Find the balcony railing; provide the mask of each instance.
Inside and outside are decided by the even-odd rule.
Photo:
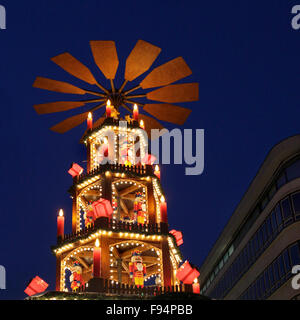
[[[79,288],[77,292],[81,293],[87,292],[92,293],[94,292],[112,295],[126,295],[131,296],[129,295],[150,296],[157,296],[162,294],[171,293],[193,293],[192,285],[188,285],[182,284],[174,286],[144,286],[143,288],[132,285],[125,284],[113,282],[111,280],[99,278],[92,278],[89,282]]]
[[[99,174],[103,173],[107,171],[114,172],[130,174],[141,176],[152,176],[153,174],[153,167],[150,165],[133,165],[129,166],[122,164],[102,164],[104,165],[99,165],[95,168],[74,178],[74,184],[80,183],[93,177],[98,174]]]
[[[65,234],[63,239],[58,237],[58,244],[62,244],[64,242],[71,242],[78,239],[87,237],[89,235],[99,229],[116,232],[128,232],[144,234],[151,235],[155,235],[168,234],[168,225],[165,223],[156,224],[158,223],[140,225],[142,224],[133,224],[128,222],[118,221],[114,221],[105,217],[99,217],[94,223],[94,224],[79,231],[68,234]]]

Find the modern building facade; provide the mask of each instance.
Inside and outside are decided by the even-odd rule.
[[[292,288],[292,267],[300,264],[300,135],[296,135],[285,140],[276,145],[269,153],[239,204],[205,260],[200,270],[202,282],[201,287],[201,293],[216,299],[234,300],[299,299],[300,291]]]

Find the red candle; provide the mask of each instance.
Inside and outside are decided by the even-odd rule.
[[[111,102],[112,101],[108,100],[106,106],[106,117],[111,117]]]
[[[138,112],[138,107],[135,103],[134,105],[133,112],[133,120],[138,121],[139,111]]]
[[[157,166],[156,164],[154,173],[160,180],[161,175],[160,174],[160,170],[158,164]]]
[[[60,209],[59,214],[57,218],[57,237],[62,237],[63,239],[64,235],[64,216],[63,211],[64,210]]]
[[[90,130],[91,130],[93,126],[93,122],[92,113],[90,112],[88,113],[87,124],[87,129]]]
[[[196,294],[200,294],[200,283],[199,285],[197,277],[194,281],[193,285],[192,283],[193,293]]]
[[[161,196],[160,211],[161,218],[161,222],[166,223],[168,223],[167,214],[167,204],[166,204],[164,196]]]
[[[93,253],[93,270],[94,278],[99,278],[101,274],[101,250],[99,240],[98,238],[95,243],[95,245]]]

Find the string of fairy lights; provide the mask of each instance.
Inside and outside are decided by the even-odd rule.
[[[145,206],[145,211],[148,212],[148,187],[152,185],[155,207],[156,222],[161,223],[161,215],[160,208],[163,194],[159,180],[157,176],[140,176],[134,179],[129,175],[132,171],[130,167],[137,165],[135,160],[136,154],[135,146],[139,144],[140,154],[140,159],[144,159],[146,155],[148,148],[145,138],[144,131],[140,128],[129,128],[126,126],[115,126],[105,125],[100,129],[91,133],[83,142],[90,145],[90,170],[97,169],[103,158],[104,155],[114,150],[113,160],[115,164],[119,163],[122,156],[126,159],[128,172],[115,172],[107,171],[104,173],[95,174],[81,182],[76,184],[77,194],[76,201],[76,231],[84,230],[85,224],[84,217],[88,210],[89,200],[93,196],[101,198],[103,194],[103,183],[107,177],[111,177],[113,213],[112,218],[113,223],[111,229],[107,230],[98,229],[73,243],[63,243],[54,249],[54,253],[61,258],[61,269],[60,286],[63,291],[67,290],[65,280],[67,270],[71,271],[70,264],[77,257],[84,252],[89,252],[91,257],[93,253],[95,240],[101,237],[109,237],[114,243],[109,245],[109,270],[110,274],[109,278],[112,283],[118,283],[118,275],[116,271],[116,258],[113,252],[114,249],[120,250],[128,248],[130,250],[139,247],[146,247],[153,252],[148,259],[150,270],[144,280],[147,282],[155,277],[159,283],[163,283],[163,271],[162,252],[159,246],[162,240],[167,238],[169,249],[169,254],[174,274],[173,278],[176,280],[175,273],[181,260],[181,255],[175,241],[174,237],[163,235],[147,234],[147,232],[122,232],[116,231],[115,223],[121,218],[119,209],[116,204],[120,205],[120,196],[119,192],[130,187],[134,187],[130,193],[137,191],[141,193],[141,198],[142,202]],[[114,135],[113,146],[109,139],[108,130],[113,131]],[[125,151],[120,154],[120,145]],[[147,214],[146,224],[150,222]],[[158,262],[151,260],[155,256]],[[141,161],[143,170],[146,168]],[[134,199],[132,193],[129,198]],[[149,261],[153,261],[152,265]],[[146,170],[141,173],[146,173]],[[94,193],[90,191],[97,191]]]
[[[118,163],[118,147],[122,140],[129,144],[127,145],[129,161],[133,165],[135,165],[137,160],[136,153],[137,150],[140,150],[140,159],[144,159],[145,156],[148,149],[148,144],[145,138],[145,133],[142,129],[138,128],[128,128],[125,126],[116,127],[118,126],[103,126],[101,129],[88,137],[88,142],[90,146],[90,150],[91,170],[97,167],[103,158],[104,155],[102,147],[109,145],[109,136],[111,137],[113,131],[114,147],[113,146],[114,153],[113,158],[108,154],[109,157],[114,160],[114,164]],[[83,142],[87,145],[87,139]],[[109,148],[110,152],[112,151],[112,148]]]

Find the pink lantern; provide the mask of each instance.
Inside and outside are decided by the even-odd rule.
[[[72,165],[68,172],[73,178],[79,175],[83,172],[84,169],[77,164],[76,163],[72,163]]]
[[[192,284],[196,278],[198,278],[200,274],[198,270],[196,268],[192,268],[189,262],[186,260],[178,270],[177,268],[176,277],[185,284]]]
[[[45,291],[49,285],[43,280],[39,277],[37,276],[33,279],[32,279],[27,287],[24,291],[28,296],[31,296]]]
[[[183,244],[183,239],[182,232],[176,230],[172,230],[168,232],[171,233],[175,238],[177,246],[179,246]]]
[[[93,202],[92,205],[94,212],[95,219],[99,218],[100,217],[106,217],[111,218],[113,211],[110,201],[102,198],[101,198],[98,200]]]

